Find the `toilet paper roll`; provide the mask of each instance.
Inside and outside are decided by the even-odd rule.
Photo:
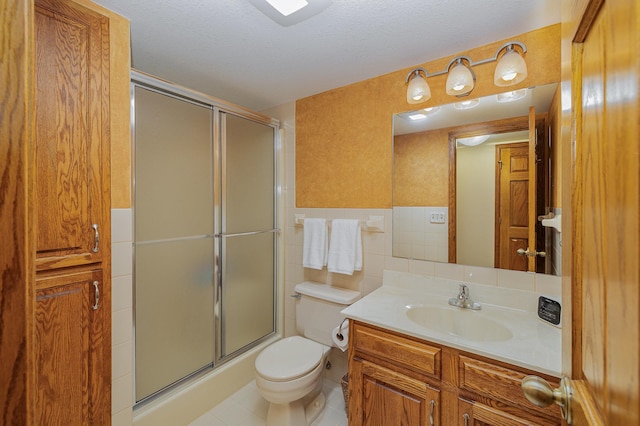
[[[348,346],[348,331],[349,327],[348,324],[348,320],[346,320],[339,326],[334,328],[332,332],[332,339],[336,347],[343,351],[343,352],[347,350]]]

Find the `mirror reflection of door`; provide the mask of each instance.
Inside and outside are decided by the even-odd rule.
[[[550,211],[551,199],[550,140],[547,136],[545,115],[535,117],[535,112],[531,112],[531,132],[527,127],[528,116],[509,124],[504,122],[496,126],[487,126],[484,130],[483,142],[474,146],[468,146],[475,139],[463,130],[454,137],[455,148],[455,184],[450,185],[455,191],[455,204],[450,204],[451,211],[456,211],[455,220],[450,230],[456,236],[454,245],[455,255],[450,261],[464,264],[522,271],[551,272],[551,257],[542,253],[549,253],[553,230],[542,226],[540,218]]]
[[[505,269],[527,271],[528,267],[528,260],[524,253],[529,245],[529,142],[515,143],[496,145],[496,212],[495,267]]]

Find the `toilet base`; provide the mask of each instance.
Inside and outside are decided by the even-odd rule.
[[[271,403],[268,410],[266,421],[266,426],[294,426],[309,425],[316,420],[324,408],[326,403],[326,399],[323,393],[319,392],[315,398],[305,406],[303,405],[305,398],[286,404],[279,404]]]

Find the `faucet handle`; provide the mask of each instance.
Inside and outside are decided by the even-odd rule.
[[[461,300],[463,299],[467,299],[469,296],[469,291],[468,286],[464,284],[460,284],[459,287],[459,296],[458,296]]]

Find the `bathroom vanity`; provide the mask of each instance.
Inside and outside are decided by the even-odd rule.
[[[561,342],[559,329],[538,319],[526,306],[536,294],[501,294],[505,289],[471,286],[471,297],[476,293],[482,307],[479,312],[448,306],[448,296],[455,296],[458,282],[417,276],[413,277],[393,276],[405,282],[387,285],[385,272],[385,285],[343,311],[350,319],[349,342],[349,423],[356,425],[383,424],[431,425],[561,425],[561,415],[559,406],[537,407],[526,399],[521,388],[521,380],[528,375],[536,375],[546,380],[553,387],[558,387],[561,362]],[[485,300],[493,299],[504,304],[507,297],[517,306],[492,305]]]

